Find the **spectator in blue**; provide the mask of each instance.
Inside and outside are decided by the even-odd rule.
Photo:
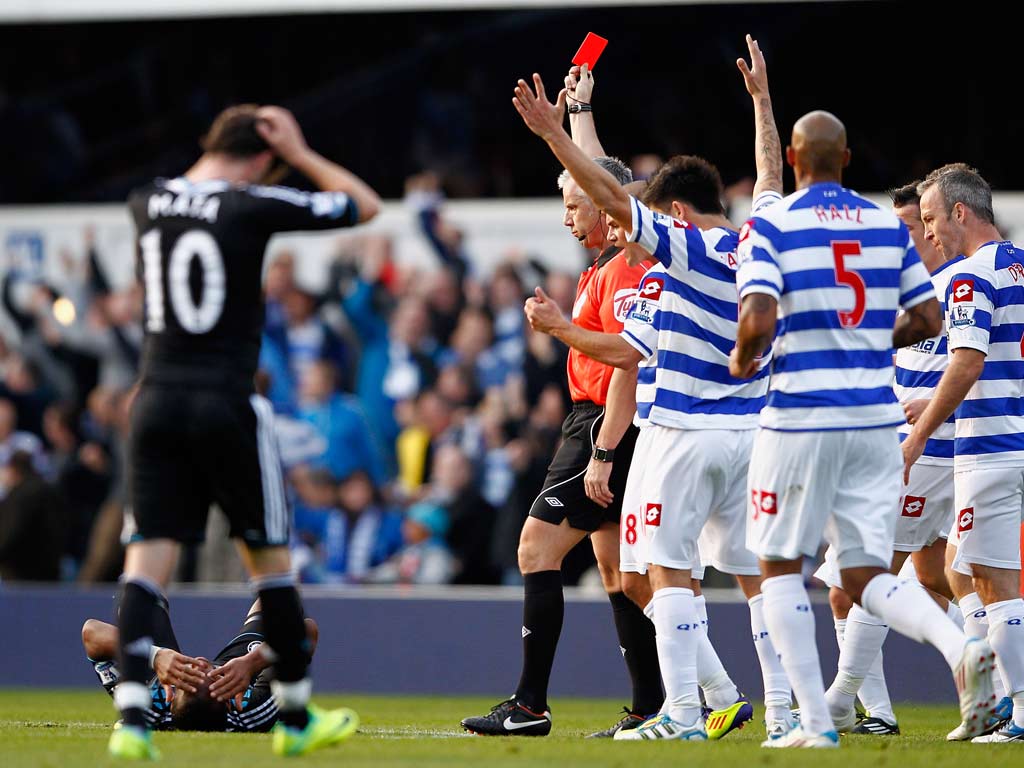
[[[368,423],[357,399],[338,391],[336,369],[330,362],[318,359],[305,368],[300,384],[297,418],[314,426],[326,441],[326,450],[321,456],[309,462],[313,468],[325,468],[335,477],[346,477],[356,470],[364,470],[377,486],[386,481],[385,464],[381,451],[370,431]]]
[[[366,581],[377,583],[425,584],[438,584],[449,583],[455,574],[456,562],[444,540],[450,526],[449,515],[442,505],[434,501],[427,500],[414,503],[407,511],[402,526],[403,547],[385,562],[367,573]]]
[[[294,392],[294,382],[301,382],[304,373],[314,362],[324,360],[332,363],[340,370],[346,370],[348,354],[343,342],[317,313],[317,302],[314,296],[296,288],[290,288],[284,294],[281,301],[285,322],[284,326],[268,325],[264,327],[261,366],[269,373],[271,380],[271,400],[281,402],[284,396],[286,380]]]
[[[326,470],[302,470],[292,473],[297,496],[295,507],[295,556],[303,581],[318,583],[359,582],[373,568],[384,562],[403,546],[401,513],[386,508],[368,475],[359,469],[338,484]]]
[[[508,377],[515,369],[507,360],[500,355],[492,345],[493,335],[493,327],[491,317],[487,311],[478,307],[468,306],[459,315],[458,323],[451,337],[451,346],[441,354],[440,361],[442,366],[457,364],[473,368],[475,376],[475,385],[482,390],[502,386]]]

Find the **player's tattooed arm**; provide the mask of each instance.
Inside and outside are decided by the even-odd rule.
[[[893,348],[907,347],[939,334],[942,330],[942,312],[941,307],[935,298],[931,298],[912,307],[901,314],[896,320],[893,332]]]
[[[746,88],[753,101],[755,121],[755,161],[757,177],[753,191],[754,198],[767,191],[774,191],[781,194],[783,190],[783,161],[780,137],[774,117],[764,58],[757,41],[748,34],[746,40],[751,61],[749,66],[743,58],[737,59],[737,66],[743,76]]]
[[[751,293],[743,298],[740,311],[736,344],[730,355],[729,368],[731,375],[737,378],[746,379],[752,377],[758,370],[758,358],[770,344],[774,335],[777,321],[777,300],[772,296],[760,293]]]

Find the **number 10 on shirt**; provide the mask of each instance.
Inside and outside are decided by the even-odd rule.
[[[837,310],[840,323],[843,328],[857,328],[863,320],[866,308],[866,286],[862,276],[855,270],[847,267],[846,261],[847,257],[861,256],[861,243],[857,241],[832,241],[831,246],[833,253],[836,285],[847,286],[853,290],[855,299],[853,310]]]

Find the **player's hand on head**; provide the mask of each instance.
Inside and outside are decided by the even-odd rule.
[[[548,101],[542,80],[536,72],[533,76],[533,88],[525,80],[519,80],[514,92],[513,104],[527,126],[533,133],[546,140],[563,130],[562,123],[566,99],[566,88],[560,91],[554,104]]]
[[[614,501],[614,495],[610,489],[609,481],[613,465],[612,462],[601,462],[591,458],[584,477],[584,483],[586,495],[601,507],[606,508]]]
[[[286,162],[290,162],[308,150],[308,146],[298,122],[290,111],[281,107],[273,106],[260,107],[257,113],[257,130],[273,151]]]
[[[746,40],[751,60],[749,66],[743,58],[737,59],[737,65],[743,77],[748,93],[752,96],[766,95],[768,91],[768,84],[765,61],[757,41],[748,34]]]
[[[154,671],[161,684],[165,686],[174,686],[190,692],[195,692],[198,686],[203,685],[205,678],[205,671],[210,663],[204,659],[198,659],[190,657],[168,648],[164,648],[158,651],[154,659]]]
[[[241,706],[240,697],[250,685],[253,676],[253,670],[246,655],[229,660],[222,666],[212,668],[206,675],[213,681],[210,686],[210,694],[217,701],[226,701],[235,698],[237,706]]]

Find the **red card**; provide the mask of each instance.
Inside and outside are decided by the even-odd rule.
[[[607,44],[608,40],[592,32],[588,32],[586,37],[579,49],[573,58],[572,63],[577,66],[581,66],[586,63],[592,72],[597,61],[601,55]]]

